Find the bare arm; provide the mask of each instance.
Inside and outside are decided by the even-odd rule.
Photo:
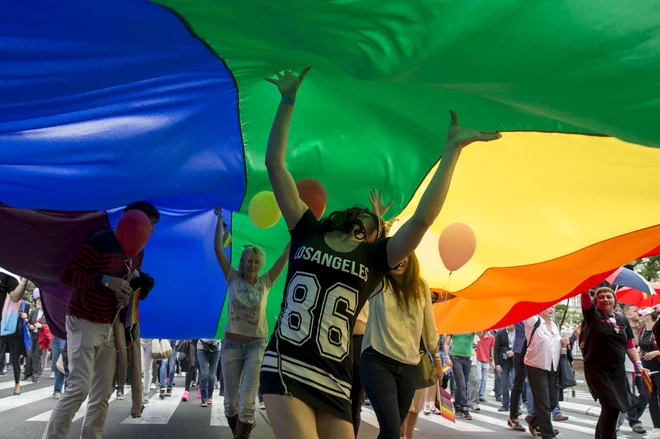
[[[13,302],[16,303],[20,302],[25,292],[26,288],[28,284],[28,280],[24,278],[23,278],[14,290],[12,290],[9,294]]]
[[[218,216],[215,233],[214,242],[214,248],[217,260],[222,270],[224,276],[226,279],[231,270],[231,263],[224,250],[223,241],[224,231],[224,220],[222,216]]]
[[[424,235],[438,216],[444,204],[448,192],[455,167],[461,152],[464,147],[476,141],[488,141],[495,140],[501,137],[497,132],[483,132],[461,127],[458,123],[457,114],[450,110],[451,121],[440,164],[422,197],[411,219],[401,227],[388,243],[387,248],[388,263],[390,267],[396,266],[414,251],[421,241]]]
[[[290,240],[282,254],[270,269],[267,274],[268,274],[270,280],[273,285],[283,270],[288,260],[289,253],[291,244]]]
[[[273,191],[289,231],[293,229],[307,209],[307,207],[300,198],[295,182],[285,164],[289,129],[293,113],[294,105],[297,92],[309,68],[305,68],[298,76],[288,70],[283,74],[277,74],[277,79],[267,78],[267,80],[277,86],[282,96],[282,101],[279,106],[269,136],[265,163]]]

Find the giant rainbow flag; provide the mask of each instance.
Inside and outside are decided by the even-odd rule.
[[[253,194],[270,189],[264,165],[266,140],[279,98],[275,88],[262,79],[284,68],[313,67],[298,95],[287,162],[296,179],[312,177],[324,183],[329,195],[328,211],[366,203],[370,187],[380,188],[394,203],[390,217],[409,218],[441,154],[450,108],[457,111],[462,125],[504,133],[501,141],[471,145],[461,156],[444,210],[418,250],[425,276],[433,288],[450,291],[455,298],[435,309],[442,332],[459,332],[509,324],[599,282],[617,267],[640,256],[660,252],[660,80],[660,15],[655,1],[620,2],[615,0],[532,2],[524,0],[327,0],[305,1],[119,0],[95,2],[67,0],[56,2],[3,2],[0,6],[0,201],[11,207],[0,222],[0,265],[22,275],[39,266],[51,272],[41,283],[56,283],[58,263],[38,265],[55,239],[65,232],[35,231],[16,218],[15,208],[48,210],[42,215],[93,215],[100,228],[116,224],[118,208],[138,199],[150,199],[163,210],[163,219],[147,249],[144,269],[156,278],[156,288],[139,308],[144,336],[184,339],[223,334],[225,285],[213,254],[214,207],[222,206],[233,236],[230,252],[235,261],[246,242],[264,247],[272,264],[288,240],[283,220],[271,229],[256,229],[246,215]],[[469,264],[449,277],[438,258],[437,237],[447,223],[467,222],[476,232],[479,247]],[[269,298],[267,312],[272,327],[281,303],[283,275]],[[86,237],[79,234],[65,242],[77,244]]]

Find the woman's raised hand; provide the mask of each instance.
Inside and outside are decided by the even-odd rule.
[[[451,119],[448,131],[446,143],[446,147],[453,147],[459,150],[468,145],[476,141],[492,141],[501,138],[501,134],[495,132],[481,131],[469,128],[465,128],[459,125],[457,114],[452,110],[450,110]]]
[[[297,75],[290,70],[286,70],[282,73],[277,73],[275,78],[264,78],[269,82],[275,84],[283,97],[290,99],[295,99],[297,92],[305,77],[311,68],[312,67],[306,67]]]

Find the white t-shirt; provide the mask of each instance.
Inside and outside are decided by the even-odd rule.
[[[268,327],[265,315],[265,311],[268,294],[273,284],[268,274],[258,277],[256,283],[253,285],[248,284],[238,273],[233,267],[226,278],[228,289],[228,320],[225,329],[225,333],[231,333],[251,337],[266,338],[268,331]]]

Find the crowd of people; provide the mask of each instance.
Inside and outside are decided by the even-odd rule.
[[[559,433],[552,423],[568,419],[559,411],[561,389],[570,385],[572,347],[579,342],[585,354],[585,374],[591,390],[604,407],[596,431],[596,438],[614,438],[623,412],[632,424],[640,419],[639,398],[632,393],[624,362],[626,354],[638,374],[659,368],[653,360],[659,356],[652,329],[658,315],[642,318],[646,329],[636,337],[629,319],[613,310],[615,295],[607,288],[583,294],[584,328],[580,341],[561,337],[552,308],[500,331],[439,335],[432,308],[442,298],[432,292],[422,277],[414,249],[440,213],[461,151],[473,142],[497,140],[499,134],[462,128],[453,111],[441,162],[412,217],[390,237],[390,224],[383,219],[390,204],[384,205],[381,194],[371,191],[370,208],[352,207],[318,218],[300,198],[294,181],[285,164],[288,133],[297,94],[308,69],[297,75],[289,70],[270,79],[282,95],[268,142],[265,163],[275,197],[290,233],[290,241],[266,273],[266,254],[257,246],[246,245],[235,268],[222,248],[226,229],[219,208],[214,251],[227,283],[228,318],[222,342],[212,339],[169,341],[141,339],[139,326],[128,311],[132,301],[145,300],[156,281],[142,271],[143,251],[132,257],[126,255],[114,230],[99,232],[89,239],[63,271],[60,281],[74,290],[66,315],[67,340],[53,340],[53,358],[67,351],[63,361],[64,391],[55,383],[54,396],[59,398],[44,433],[44,439],[66,439],[74,415],[87,397],[89,401],[81,438],[100,438],[105,424],[109,396],[114,391],[121,400],[126,382],[132,387],[132,417],[141,417],[153,383],[162,399],[171,397],[177,367],[183,367],[186,377],[182,400],[187,402],[196,383],[201,408],[212,404],[216,378],[222,378],[225,416],[235,439],[248,439],[254,427],[257,398],[263,402],[276,438],[356,438],[366,397],[379,420],[379,439],[412,439],[419,413],[435,411],[437,385],[450,389],[457,417],[467,422],[485,399],[486,379],[491,370],[496,374],[495,396],[509,416],[507,424],[514,431],[526,431],[521,422],[521,402],[527,403],[526,425],[532,435],[552,439]],[[42,370],[41,339],[47,328],[38,300],[33,310],[22,304],[17,328],[26,324],[33,345],[28,353],[22,328],[2,340],[10,354],[16,381],[15,395],[20,395],[18,359],[26,357],[25,374],[37,381]],[[270,339],[265,312],[268,293],[288,262],[282,309]],[[161,214],[148,202],[130,204],[124,211],[140,210],[150,219],[153,232]],[[15,286],[9,281],[3,289],[11,302],[22,303],[26,280]],[[650,405],[654,423],[659,420],[656,375]],[[635,343],[644,351],[641,361]]]

